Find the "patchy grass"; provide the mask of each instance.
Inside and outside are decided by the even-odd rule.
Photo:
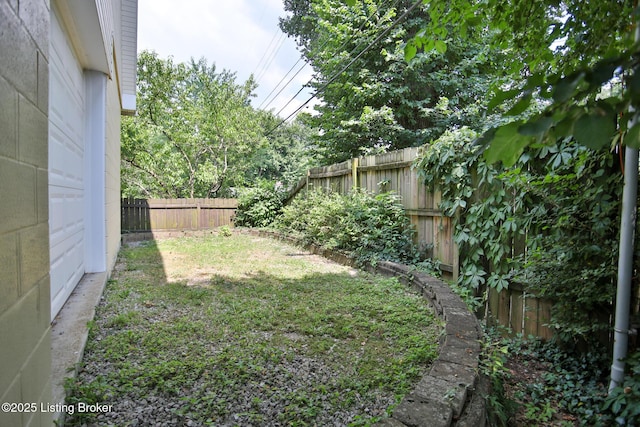
[[[144,412],[144,405],[162,405],[174,421],[191,425],[323,425],[340,419],[342,424],[367,425],[378,419],[407,393],[436,357],[442,325],[422,299],[394,280],[346,268],[277,241],[239,234],[171,239],[122,248],[113,279],[108,284],[91,330],[79,378],[67,384],[72,396],[67,402],[112,404],[119,421]],[[108,418],[98,418],[93,414],[75,414],[68,423],[75,426],[87,422],[107,423]]]

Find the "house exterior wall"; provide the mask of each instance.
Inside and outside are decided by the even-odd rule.
[[[135,58],[135,40],[137,21],[137,0],[93,0],[100,15],[102,41],[106,45],[103,54],[91,47],[95,39],[82,37],[97,28],[86,28],[87,21],[74,19],[91,10],[90,0],[0,0],[0,345],[0,403],[35,404],[34,410],[0,411],[0,426],[53,426],[54,411],[46,410],[52,399],[50,238],[49,213],[49,133],[50,83],[50,35],[53,1],[63,12],[68,24],[77,24],[74,42],[78,42],[80,65],[85,70],[85,78],[99,82],[91,88],[104,88],[104,150],[101,155],[104,161],[101,183],[104,194],[95,206],[104,213],[104,233],[100,252],[107,271],[112,269],[120,244],[120,178],[119,174],[120,142],[120,115],[124,112],[130,114],[135,111],[135,78],[130,75],[130,65],[118,63],[123,45],[127,51],[122,57]]]
[[[50,338],[48,190],[48,81],[50,6],[48,0],[0,0],[0,97],[0,344],[0,402],[18,403],[25,402],[49,402],[51,398],[50,370],[51,366]],[[35,425],[52,426],[52,414],[38,410],[34,412],[0,412],[0,426]]]

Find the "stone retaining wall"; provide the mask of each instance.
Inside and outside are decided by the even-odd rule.
[[[369,266],[368,271],[390,276],[398,277],[400,281],[412,287],[422,294],[436,312],[445,322],[445,331],[441,339],[439,356],[432,365],[430,370],[418,383],[414,390],[406,396],[394,410],[391,418],[386,418],[374,425],[378,427],[447,427],[451,426],[464,427],[484,427],[486,423],[486,408],[485,397],[488,393],[488,384],[479,373],[479,365],[481,332],[478,320],[468,309],[464,302],[442,281],[426,274],[415,271],[409,266],[381,260],[375,267]],[[354,266],[355,262],[345,254],[328,250],[314,245],[304,245],[311,252],[345,265]],[[300,244],[299,240],[274,232],[249,230],[250,233],[281,239],[296,244]]]

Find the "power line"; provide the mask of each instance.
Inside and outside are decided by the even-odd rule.
[[[376,8],[362,23],[358,30],[351,35],[348,39],[343,42],[341,46],[335,50],[339,52],[354,38],[356,33],[361,32],[370,19],[380,10]],[[305,64],[280,90],[267,104],[264,109],[268,108],[282,92],[302,70],[307,64]],[[296,65],[303,58],[300,58],[291,68],[279,82],[260,105],[258,108],[262,108],[262,106],[271,95],[286,78]],[[312,80],[309,80],[285,105],[280,111],[280,112],[290,104],[304,88],[309,86]],[[330,39],[327,39],[317,50],[321,50],[329,43]],[[351,56],[363,43],[359,43],[350,53]],[[392,9],[396,7],[400,0],[396,0],[390,9]]]
[[[283,44],[285,40],[285,34],[281,33],[279,41],[276,43],[279,43],[272,53],[269,60],[265,64],[262,70],[256,78],[257,83],[261,78],[262,78],[273,61]]]
[[[408,9],[386,29],[380,34],[363,50],[351,60],[348,64],[335,74],[324,84],[313,93],[312,96],[292,113],[280,122],[268,132],[264,136],[268,136],[284,123],[297,113],[322,92],[356,61],[384,37],[398,24],[402,21],[419,5],[424,1],[422,0],[418,0]],[[304,85],[298,92],[278,113],[278,114],[292,102],[295,97],[304,89]]]
[[[277,29],[268,45],[259,61],[258,62],[252,73],[254,76],[256,72],[262,63],[266,56],[268,51],[271,49],[271,46],[275,40],[279,33],[279,29]]]
[[[309,64],[305,62],[302,66],[287,82],[265,107],[265,110],[271,104],[294,79],[294,78]],[[264,103],[265,103],[286,77],[297,65],[302,59],[302,56],[289,70],[285,75],[269,94],[265,98],[258,108],[261,108]]]

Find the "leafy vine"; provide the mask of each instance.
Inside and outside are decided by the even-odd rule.
[[[609,152],[591,150],[567,138],[555,144],[527,148],[512,167],[487,163],[474,141],[478,135],[469,129],[463,128],[447,133],[423,149],[415,165],[425,183],[442,194],[440,207],[444,213],[455,218],[454,237],[460,251],[460,272],[457,287],[473,291],[475,297],[486,297],[487,289],[503,290],[515,283],[521,284],[528,293],[553,300],[551,326],[555,328],[557,338],[564,342],[590,337],[606,328],[611,309],[616,273],[618,222],[623,177]]]

